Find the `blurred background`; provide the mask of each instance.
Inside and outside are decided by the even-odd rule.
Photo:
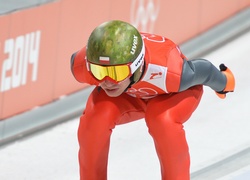
[[[249,171],[250,161],[250,124],[248,120],[250,116],[249,107],[250,98],[248,97],[250,77],[247,71],[250,48],[250,0],[191,0],[187,1],[179,0],[131,0],[125,1],[105,0],[101,1],[95,0],[90,1],[82,0],[0,0],[0,160],[0,179],[56,179],[78,179],[77,151],[78,147],[76,135],[79,116],[84,109],[87,98],[93,87],[76,82],[70,71],[70,60],[71,54],[79,50],[85,45],[92,30],[102,22],[113,19],[123,20],[132,24],[141,31],[163,35],[177,43],[188,59],[202,57],[208,59],[217,66],[222,62],[228,65],[235,73],[237,80],[236,92],[229,95],[227,99],[222,101],[217,98],[211,90],[205,89],[205,94],[201,104],[191,121],[186,123],[187,137],[190,144],[190,151],[192,159],[192,179],[214,179],[225,178],[250,179]],[[113,136],[114,143],[111,150],[110,179],[138,179],[133,176],[145,179],[160,179],[159,168],[152,141],[148,136],[146,126],[142,120],[122,127],[118,127]],[[128,160],[130,156],[132,163],[136,159],[138,163],[131,167],[127,167],[129,163],[124,163],[123,170],[119,169],[121,159]],[[150,165],[145,165],[147,157],[150,157]],[[145,172],[151,172],[149,176],[145,176]],[[138,173],[127,173],[135,170]],[[136,148],[132,151],[128,150],[132,147]]]

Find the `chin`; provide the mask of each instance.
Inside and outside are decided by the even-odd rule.
[[[123,93],[111,93],[106,91],[106,94],[110,97],[117,97],[121,95]]]

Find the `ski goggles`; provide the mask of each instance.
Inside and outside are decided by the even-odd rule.
[[[87,62],[86,60],[88,69],[91,73],[98,81],[102,81],[107,77],[108,77],[115,81],[116,83],[124,80],[129,77],[131,77],[134,72],[141,66],[144,60],[145,49],[143,45],[141,52],[140,53],[134,62],[126,64],[117,65],[105,66],[107,65],[102,65],[91,63],[88,60]]]

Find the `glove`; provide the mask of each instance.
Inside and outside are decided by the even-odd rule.
[[[219,91],[221,92],[216,92],[217,96],[221,98],[222,99],[224,99],[226,97],[226,93],[231,92],[233,92],[235,88],[235,79],[233,74],[230,69],[225,66],[224,64],[220,64],[219,69],[220,67],[220,71],[224,74],[225,74],[227,81],[226,85],[224,89],[225,90]]]

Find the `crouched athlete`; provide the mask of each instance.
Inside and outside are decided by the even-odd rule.
[[[71,56],[71,70],[76,80],[82,83],[86,83],[97,86],[90,95],[87,102],[86,107],[81,117],[78,132],[78,136],[80,148],[79,153],[80,174],[81,180],[106,180],[109,148],[110,144],[110,137],[115,126],[144,118],[146,122],[150,135],[152,136],[160,163],[162,178],[164,180],[186,180],[190,179],[190,160],[188,147],[185,136],[185,132],[182,124],[188,120],[197,107],[201,99],[203,91],[203,85],[209,86],[221,98],[225,98],[226,93],[234,91],[235,83],[234,77],[231,71],[226,66],[222,64],[219,71],[209,60],[199,59],[187,60],[175,43],[165,37],[147,33],[141,33],[134,27],[128,23],[121,21],[115,20],[106,22],[95,28],[88,39],[87,45]]]

